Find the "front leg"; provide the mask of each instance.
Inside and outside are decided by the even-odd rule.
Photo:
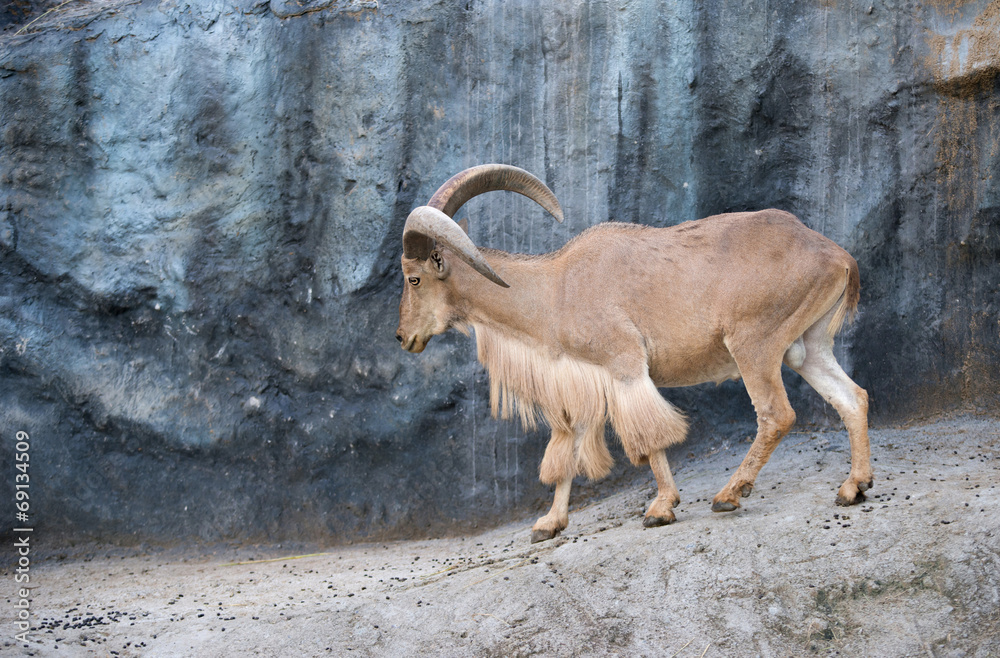
[[[552,435],[548,444],[540,466],[539,477],[544,484],[556,484],[554,500],[551,509],[548,514],[538,520],[533,526],[531,542],[535,543],[553,538],[568,525],[568,503],[572,480],[576,472],[574,453],[575,444],[573,431],[566,427],[555,426],[552,430]]]
[[[535,543],[554,538],[560,532],[568,526],[568,507],[569,497],[572,481],[571,475],[557,482],[553,504],[549,513],[539,519],[532,528],[531,543]]]
[[[658,494],[650,506],[643,521],[644,527],[656,527],[673,523],[676,519],[672,509],[680,503],[679,493],[674,483],[665,451],[661,449],[653,453],[649,457],[650,466],[656,480],[658,488]]]

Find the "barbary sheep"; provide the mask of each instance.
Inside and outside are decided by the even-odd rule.
[[[664,450],[686,438],[686,419],[658,393],[657,387],[677,387],[742,378],[757,414],[757,435],[739,468],[712,501],[713,512],[734,511],[751,491],[757,475],[795,420],[781,377],[782,362],[798,373],[837,410],[848,429],[852,461],[849,476],[839,489],[836,500],[841,506],[860,502],[873,483],[867,430],[868,394],[847,376],[832,354],[834,336],[856,309],[860,290],[857,262],[845,250],[782,210],[722,214],[665,228],[610,222],[591,227],[551,254],[524,255],[477,247],[452,217],[468,199],[492,190],[511,190],[531,198],[561,222],[563,213],[552,191],[528,172],[506,165],[482,165],[458,173],[408,216],[403,233],[402,268],[405,282],[396,337],[406,351],[421,352],[431,337],[452,328],[475,335],[479,359],[489,373],[493,416],[517,417],[530,429],[541,416],[552,431],[540,468],[540,481],[556,487],[552,509],[532,526],[532,543],[552,538],[567,526],[569,494],[573,476],[604,477],[613,462],[605,441],[605,425],[609,420],[632,464],[649,463],[659,489],[643,520],[647,528],[672,523],[679,497]]]

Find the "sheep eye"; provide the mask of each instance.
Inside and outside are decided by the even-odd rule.
[[[409,276],[408,281],[411,285],[416,286],[420,283],[420,279],[417,277],[410,277]]]

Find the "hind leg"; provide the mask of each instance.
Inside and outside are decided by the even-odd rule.
[[[864,492],[873,485],[867,422],[868,400],[867,392],[850,379],[837,362],[832,350],[833,341],[826,332],[825,325],[822,321],[809,329],[804,336],[806,355],[803,364],[795,370],[829,403],[838,411],[848,431],[851,450],[851,468],[849,476],[839,489],[836,501],[838,505],[852,505],[865,500]]]
[[[781,440],[795,422],[795,414],[789,403],[780,372],[782,354],[778,353],[771,358],[761,355],[742,359],[734,354],[736,361],[757,414],[758,428],[756,437],[742,463],[726,485],[713,499],[712,512],[732,511],[740,507],[739,498],[750,496],[756,477]]]

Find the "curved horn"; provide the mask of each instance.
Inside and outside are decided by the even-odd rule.
[[[503,190],[516,192],[528,197],[540,205],[558,221],[563,222],[563,213],[553,192],[540,180],[525,170],[510,165],[488,164],[469,168],[453,176],[436,191],[426,206],[416,208],[409,214],[403,233],[404,255],[408,258],[426,259],[433,249],[435,240],[449,247],[464,261],[493,282],[504,287],[509,287],[488,264],[462,229],[451,219],[461,206],[470,199],[486,192]]]
[[[514,166],[499,164],[487,164],[469,168],[457,174],[444,183],[434,194],[427,205],[439,210],[449,217],[453,217],[462,205],[472,198],[486,192],[503,190],[517,192],[531,199],[540,205],[559,222],[563,222],[563,213],[554,194],[543,182],[527,171]]]
[[[408,258],[428,258],[434,242],[448,247],[461,259],[491,281],[503,287],[510,287],[496,273],[483,257],[473,242],[457,223],[439,209],[427,206],[421,206],[414,209],[407,218],[403,233],[404,253]]]

